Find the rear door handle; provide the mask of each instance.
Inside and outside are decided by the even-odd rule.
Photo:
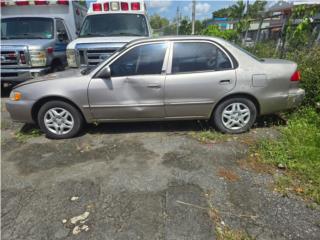
[[[226,80],[228,79],[224,80],[220,80],[219,83],[219,84],[223,85],[226,84],[230,84],[231,82],[231,80]]]
[[[159,84],[148,84],[147,87],[150,88],[161,88],[161,85]]]

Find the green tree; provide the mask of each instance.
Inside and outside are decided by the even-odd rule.
[[[212,13],[213,18],[222,18],[229,17],[230,15],[230,8],[224,8],[220,9]]]
[[[150,16],[150,24],[152,28],[156,30],[161,29],[169,25],[169,20],[157,14]]]
[[[268,1],[260,0],[256,0],[253,4],[249,4],[247,13],[247,17],[253,19],[255,19],[259,17],[261,12],[265,9],[267,2]]]
[[[230,8],[230,13],[229,17],[233,19],[241,19],[243,17],[245,8],[246,8],[246,5],[243,0],[238,0],[236,4],[232,5]]]

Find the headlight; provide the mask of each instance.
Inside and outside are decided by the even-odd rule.
[[[30,54],[31,66],[34,67],[39,67],[46,66],[46,51],[44,50],[32,50],[31,52],[30,50]]]
[[[22,96],[22,94],[21,93],[16,91],[12,91],[10,94],[10,99],[13,101],[17,101],[21,100]]]
[[[71,49],[67,49],[66,55],[67,53],[67,59],[69,67],[77,67],[77,63],[76,58],[75,50]]]

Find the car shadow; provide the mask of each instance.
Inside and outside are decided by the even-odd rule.
[[[162,132],[181,133],[193,131],[194,132],[206,131],[210,130],[214,131],[214,127],[208,121],[198,120],[187,120],[183,121],[170,121],[140,122],[106,123],[101,123],[97,125],[93,124],[86,124],[84,128],[78,136],[79,137],[83,136],[87,134],[116,134],[131,133],[154,132]],[[266,116],[259,117],[253,127],[253,129],[280,126],[285,126],[287,121],[279,115],[268,115]],[[21,133],[26,134],[34,134],[35,130],[38,131],[39,129],[36,125],[30,124],[24,124],[20,130]]]
[[[128,133],[151,132],[178,132],[199,131],[203,131],[211,129],[213,127],[205,121],[158,121],[156,122],[143,122],[109,123],[102,123],[97,125],[91,124],[86,125],[83,131],[83,134],[89,133],[92,134],[97,134],[106,133],[113,134]]]

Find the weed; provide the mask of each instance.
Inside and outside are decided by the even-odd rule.
[[[22,130],[20,131],[15,133],[15,138],[16,138],[18,142],[25,142],[29,139],[35,137],[41,136],[42,133],[41,132],[39,129],[30,129],[26,130]]]
[[[282,134],[279,139],[271,141],[263,141],[258,144],[257,150],[261,156],[260,159],[263,163],[268,163],[277,166],[281,165],[287,168],[283,177],[276,179],[276,188],[281,192],[286,192],[291,191],[302,196],[309,198],[320,204],[320,122],[320,116],[316,111],[310,108],[306,108],[291,115],[288,121],[288,126],[280,128]]]
[[[213,130],[207,130],[203,131],[197,132],[192,132],[191,135],[192,136],[202,143],[213,143],[220,142],[224,141],[228,139],[228,135],[223,134],[215,131]]]

